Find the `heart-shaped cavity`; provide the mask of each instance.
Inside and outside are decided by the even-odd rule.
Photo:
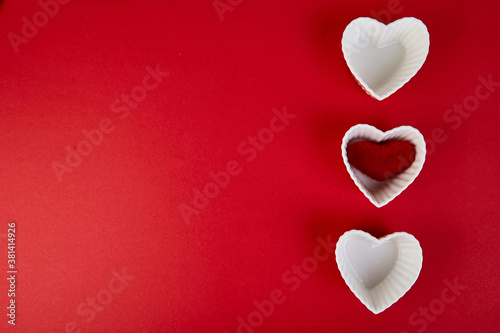
[[[383,100],[400,88],[414,76],[422,66],[426,59],[429,49],[430,41],[426,26],[418,19],[411,17],[403,18],[387,25],[370,18],[362,17],[354,20],[348,24],[344,31],[342,41],[342,49],[347,65],[358,82],[368,94],[379,100]]]
[[[352,230],[343,234],[338,240],[335,251],[337,264],[340,272],[347,285],[360,301],[371,311],[376,314],[380,313],[392,305],[408,291],[418,278],[422,265],[423,258],[421,248],[418,241],[410,234],[403,232],[394,233],[385,237],[378,239],[365,232],[358,230]]]
[[[344,136],[341,147],[343,159],[349,174],[363,194],[377,207],[381,207],[385,205],[396,197],[402,192],[413,182],[420,172],[425,161],[426,149],[425,140],[418,130],[410,126],[404,126],[398,127],[386,132],[383,132],[372,126],[364,124],[358,124],[349,129]],[[358,142],[364,142],[362,141],[378,144],[383,147],[390,142],[404,142],[412,146],[414,150],[414,155],[403,148],[403,154],[391,157],[390,161],[392,165],[388,168],[386,159],[389,156],[382,156],[380,164],[376,161],[380,157],[373,157],[370,151],[367,152],[368,158],[361,156],[365,151],[356,150],[356,163],[362,160],[367,160],[365,163],[373,169],[369,171],[357,169],[349,160],[353,160],[353,148],[351,148],[351,157],[348,156],[348,147],[358,147],[353,145]],[[402,166],[406,166],[406,164],[410,164],[406,169],[402,168],[397,172],[392,172]],[[375,178],[386,178],[382,180],[378,180]],[[370,161],[370,157],[376,160]],[[371,176],[366,173],[374,173]]]
[[[415,159],[415,149],[412,144],[404,141],[389,141],[376,143],[368,141],[358,141],[348,146],[347,149],[348,160],[351,165],[358,170],[369,177],[378,181],[384,181],[391,178],[409,168]]]

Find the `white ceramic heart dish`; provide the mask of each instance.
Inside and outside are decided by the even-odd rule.
[[[411,287],[419,276],[423,260],[422,250],[418,241],[414,236],[404,232],[398,232],[378,239],[365,232],[358,230],[352,230],[343,234],[337,242],[335,254],[338,267],[341,275],[350,289],[361,302],[371,311],[375,314],[382,312],[401,298]]]
[[[418,71],[426,60],[430,45],[429,34],[426,27],[421,20],[411,17],[403,18],[386,25],[370,18],[362,17],[354,20],[345,27],[341,44],[344,57],[350,70],[358,82],[368,94],[379,100],[385,99],[407,83]]]
[[[371,125],[363,124],[359,124],[350,128],[344,136],[341,147],[343,160],[349,174],[362,193],[377,207],[381,207],[387,204],[402,192],[413,182],[420,172],[425,161],[426,149],[425,139],[418,130],[410,126],[404,126],[398,127],[384,133]],[[381,182],[375,180],[365,175],[351,165],[348,160],[347,151],[348,146],[358,141],[368,141],[377,142],[390,141],[392,140],[399,140],[411,143],[415,148],[415,159],[409,168],[393,177]]]

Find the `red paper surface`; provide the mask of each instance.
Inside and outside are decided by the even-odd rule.
[[[212,1],[63,1],[46,9],[51,15],[39,14],[45,2],[4,0],[0,7],[0,137],[2,156],[0,167],[0,268],[4,277],[0,284],[1,332],[396,332],[490,332],[499,331],[498,208],[498,129],[500,113],[499,20],[500,3],[496,1],[252,1],[220,0],[218,13]],[[340,47],[341,34],[348,22],[363,15],[387,22],[411,16],[421,19],[428,27],[431,43],[428,59],[415,77],[396,93],[382,102],[371,98],[359,87],[346,65]],[[378,237],[398,231],[410,232],[420,241],[424,257],[421,275],[406,295],[384,312],[375,316],[358,301],[341,278],[333,255],[320,246],[321,242],[335,243],[341,234],[358,228]],[[422,171],[410,187],[384,208],[375,208],[361,193],[347,174],[340,152],[341,138],[353,124],[368,123],[384,131],[404,124],[417,128],[428,141],[428,156]],[[7,236],[8,223],[16,220],[16,326],[8,324]],[[58,177],[52,166],[63,164],[70,149],[80,149],[86,156],[70,159],[71,168]],[[209,192],[209,203],[196,199],[197,190]],[[142,102],[122,102],[133,92]],[[35,19],[39,28],[22,27]],[[97,144],[87,145],[86,132]],[[147,75],[158,68],[156,80]]]

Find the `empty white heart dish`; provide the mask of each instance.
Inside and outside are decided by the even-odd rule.
[[[337,264],[341,275],[352,292],[367,308],[375,314],[382,312],[397,301],[412,287],[419,275],[423,259],[422,250],[418,241],[414,236],[404,232],[397,232],[378,239],[365,232],[358,230],[352,230],[343,234],[338,240],[335,252]]]
[[[386,25],[371,18],[362,17],[354,20],[348,24],[344,31],[342,39],[342,50],[348,67],[362,88],[370,95],[379,100],[385,99],[407,83],[418,71],[426,60],[430,43],[428,30],[422,21],[412,17],[403,18]]]
[[[404,191],[415,179],[419,174],[423,167],[425,161],[426,149],[425,139],[418,130],[410,126],[403,126],[384,132],[370,125],[364,124],[359,124],[350,128],[343,137],[341,148],[344,163],[351,178],[363,194],[377,207],[382,207],[388,203]],[[348,153],[348,147],[353,144],[360,141],[367,141],[380,144],[393,141],[402,141],[410,143],[414,149],[414,160],[405,170],[383,181],[379,181],[371,178],[350,164]]]

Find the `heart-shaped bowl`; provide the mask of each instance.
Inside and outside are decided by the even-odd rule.
[[[382,312],[397,301],[410,289],[417,279],[421,270],[423,259],[422,250],[417,239],[410,234],[403,232],[394,233],[378,239],[365,232],[358,230],[352,230],[343,234],[338,240],[335,252],[337,264],[341,275],[350,289],[361,302],[371,311],[375,314]]]
[[[391,201],[407,188],[415,179],[422,169],[425,161],[426,149],[425,139],[418,130],[410,126],[404,126],[398,127],[384,133],[371,125],[363,124],[359,124],[350,128],[344,136],[341,147],[343,160],[349,174],[362,193],[377,207],[382,207]],[[349,162],[347,151],[348,146],[358,141],[370,141],[378,143],[391,140],[406,141],[412,144],[415,149],[415,160],[406,170],[384,181],[377,181],[367,176],[352,166]]]
[[[414,76],[422,66],[428,54],[430,42],[428,30],[422,21],[412,17],[403,18],[386,25],[371,18],[362,17],[354,20],[348,24],[344,31],[341,44],[345,60],[350,70],[358,82],[368,94],[379,100],[383,100],[400,88]]]

